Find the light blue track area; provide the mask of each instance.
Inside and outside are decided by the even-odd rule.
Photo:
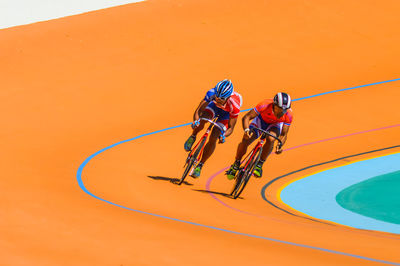
[[[281,198],[284,203],[297,210],[310,216],[320,219],[326,220],[360,229],[374,230],[400,234],[400,225],[377,220],[350,211],[343,208],[337,203],[336,198],[337,194],[348,187],[368,179],[381,175],[392,173],[400,170],[400,153],[394,154],[357,162],[343,166],[317,173],[292,183],[282,190],[281,194]]]

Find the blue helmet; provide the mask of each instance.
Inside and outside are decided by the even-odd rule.
[[[217,84],[215,88],[215,96],[222,99],[226,99],[230,97],[233,93],[233,85],[231,81],[227,79],[224,79]]]

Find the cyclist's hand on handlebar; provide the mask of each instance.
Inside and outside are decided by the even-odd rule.
[[[219,137],[219,143],[224,143],[225,142],[225,138],[226,138],[224,134],[221,134]]]
[[[193,123],[191,125],[192,129],[194,129],[200,125],[200,119],[193,121]]]
[[[251,130],[248,128],[247,128],[244,130],[245,136],[248,140],[249,139],[251,138]]]
[[[282,145],[278,144],[276,147],[276,154],[281,154],[283,150],[282,149]]]

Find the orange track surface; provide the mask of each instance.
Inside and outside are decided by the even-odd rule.
[[[157,0],[118,7],[52,21],[0,30],[0,83],[2,123],[0,238],[0,265],[7,265],[363,265],[380,264],[373,261],[216,230],[135,212],[100,201],[82,192],[76,178],[78,168],[90,155],[112,144],[146,133],[189,122],[195,107],[208,89],[222,78],[229,77],[243,97],[245,109],[283,89],[298,98],[328,91],[399,78],[400,44],[399,1],[218,1]],[[243,194],[243,199],[233,200],[216,193],[211,194],[233,208],[227,208],[204,191],[207,179],[232,162],[242,130],[239,122],[235,131],[225,145],[220,145],[205,167],[199,180],[187,179],[192,185],[178,186],[156,177],[175,178],[180,176],[184,158],[183,143],[190,132],[188,127],[174,129],[121,144],[94,157],[83,170],[82,180],[89,191],[99,197],[125,207],[228,230],[393,262],[400,263],[400,236],[393,234],[368,231],[313,221],[285,213],[261,199],[260,190],[267,182],[280,175],[317,163],[345,156],[399,144],[400,127],[362,134],[302,147],[269,158],[263,179],[250,181]],[[400,97],[398,81],[293,102],[294,119],[286,148],[361,131],[398,124],[400,117],[397,102]],[[275,192],[286,182],[312,172],[344,163],[338,162],[289,176],[274,183],[267,189],[267,199],[285,209],[278,200]],[[232,183],[219,174],[211,184],[211,192],[230,192]],[[375,153],[371,156],[399,151],[399,149]],[[367,156],[359,156],[348,160],[358,160]]]

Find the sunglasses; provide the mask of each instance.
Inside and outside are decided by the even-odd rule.
[[[223,98],[225,97],[215,97],[215,100],[218,101],[222,102],[226,101],[229,97]]]

